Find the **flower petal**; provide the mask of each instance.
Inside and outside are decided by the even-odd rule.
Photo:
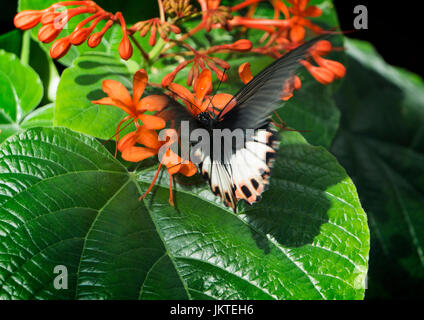
[[[211,100],[207,99],[202,103],[201,109],[203,112],[207,110],[205,109],[213,108],[214,111],[216,115],[217,114],[231,101],[231,104],[226,108],[229,110],[225,110],[225,114],[226,113],[236,104],[230,100],[234,97],[232,95],[225,93],[220,93],[215,95],[214,95]]]
[[[129,147],[124,150],[121,155],[124,160],[134,162],[138,162],[148,158],[157,154],[157,150],[149,148],[141,147],[133,146],[135,147]]]
[[[241,64],[238,69],[239,75],[244,84],[246,84],[253,79],[253,78],[250,67],[250,63],[248,62]]]
[[[169,86],[170,91],[175,94],[186,103],[186,106],[188,104],[189,109],[194,110],[195,110],[197,105],[196,104],[195,99],[192,93],[186,88],[176,83],[171,83]]]
[[[109,97],[118,102],[122,105],[125,105],[128,109],[133,110],[132,101],[131,97],[128,91],[125,86],[121,83],[117,81],[113,80],[104,80],[103,83],[102,88],[103,90]]]
[[[200,74],[196,84],[196,100],[197,104],[201,104],[205,96],[211,88],[212,86],[212,78],[211,71],[208,69],[204,69]]]
[[[147,96],[140,100],[136,107],[137,111],[160,111],[162,110],[168,105],[169,101],[168,97],[164,95],[149,95],[151,96]]]
[[[310,6],[304,11],[304,15],[306,16],[313,17],[318,17],[322,15],[322,11],[319,7],[315,6]]]
[[[140,69],[134,74],[133,79],[133,105],[137,105],[147,85],[148,79],[147,73],[144,69]]]
[[[94,104],[106,105],[115,106],[120,108],[125,112],[128,114],[131,114],[131,110],[126,106],[118,101],[116,101],[109,97],[106,97],[98,100],[90,101]]]
[[[186,163],[188,164],[183,164],[179,172],[180,173],[188,177],[190,177],[194,175],[197,171],[197,167],[191,162]]]
[[[165,120],[163,118],[151,115],[143,114],[139,115],[138,114],[138,119],[140,119],[143,123],[143,124],[146,129],[155,130],[159,130],[164,128],[166,124]]]
[[[154,149],[159,149],[162,144],[159,140],[159,139],[158,135],[156,131],[147,129],[145,126],[140,126],[137,130],[137,136],[136,141],[141,144],[142,144],[147,147]]]
[[[181,168],[182,166],[182,160],[176,153],[171,150],[171,148],[168,148],[163,154],[159,161],[166,166],[170,175],[176,174]]]
[[[122,152],[128,148],[130,148],[134,146],[136,144],[137,140],[137,132],[135,131],[130,133],[129,133],[126,135],[121,139],[120,140],[118,144],[118,149],[121,153]]]
[[[290,31],[290,37],[292,41],[296,42],[300,42],[304,39],[305,35],[305,28],[300,25],[296,25],[292,27]]]

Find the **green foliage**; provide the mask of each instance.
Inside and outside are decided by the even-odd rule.
[[[0,49],[0,131],[0,141],[2,141],[11,135],[21,130],[21,126],[26,122],[26,118],[31,111],[38,105],[41,100],[43,91],[43,87],[40,79],[36,72],[29,66],[22,64],[15,54],[9,53]],[[30,126],[27,122],[26,127]]]
[[[124,118],[125,113],[117,107],[94,104],[90,101],[99,99],[105,96],[102,90],[102,81],[106,79],[111,79],[119,81],[124,84],[129,88],[132,87],[131,76],[126,66],[121,60],[107,54],[96,52],[88,52],[77,59],[76,59],[71,67],[66,69],[63,73],[58,87],[57,94],[55,116],[55,125],[68,127],[70,129],[104,139],[108,139],[113,135],[120,120]]]
[[[153,169],[148,167],[131,174],[97,142],[92,138],[63,129],[30,129],[7,141],[1,146],[0,165],[1,174],[0,245],[0,297],[8,299],[90,298],[99,299],[204,299],[361,299],[367,267],[369,243],[366,216],[360,205],[354,185],[334,158],[322,148],[312,147],[297,133],[284,133],[270,188],[258,205],[241,209],[238,215],[223,207],[204,185],[176,185],[175,208],[168,204],[168,189],[166,172],[150,196],[141,202],[136,200],[150,185]],[[53,289],[54,266],[67,265],[69,273],[69,291]]]
[[[347,77],[336,97],[336,102],[342,112],[340,129],[334,142],[332,150],[357,185],[361,201],[368,214],[370,223],[372,248],[371,253],[367,297],[372,298],[408,297],[415,298],[424,292],[424,257],[423,252],[424,238],[422,230],[424,226],[424,83],[420,78],[410,73],[388,66],[369,44],[364,42],[350,40],[346,42],[348,58]]]

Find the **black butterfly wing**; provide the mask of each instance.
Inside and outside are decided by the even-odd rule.
[[[296,71],[300,65],[299,60],[304,59],[309,55],[308,50],[318,41],[326,38],[329,36],[321,36],[315,38],[293,50],[272,63],[258,74],[234,95],[233,99],[237,103],[230,111],[226,112],[226,109],[230,104],[223,108],[217,118],[217,128],[228,128],[233,130],[237,128],[250,129],[256,129],[267,125],[269,119],[272,113],[279,105],[280,99],[284,84],[292,79]]]

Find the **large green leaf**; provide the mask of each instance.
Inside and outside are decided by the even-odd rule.
[[[88,52],[77,59],[76,59],[71,67],[66,69],[63,73],[58,87],[56,103],[55,118],[55,125],[68,127],[73,130],[92,135],[99,138],[108,139],[114,134],[119,121],[124,118],[125,113],[117,107],[111,106],[97,105],[90,102],[96,100],[105,96],[101,89],[103,80],[107,79],[111,79],[119,81],[129,87],[132,85],[130,81],[131,76],[126,66],[118,59],[109,55],[97,52]]]
[[[361,299],[368,261],[369,238],[366,216],[361,207],[353,184],[333,157],[322,148],[309,146],[297,133],[284,133],[282,143],[271,181],[271,186],[257,207],[239,206],[240,214],[235,214],[222,206],[204,184],[194,185],[178,184],[174,193],[176,207],[168,205],[167,173],[163,173],[157,185],[149,196],[140,203],[137,199],[150,183],[154,170],[147,167],[137,173],[130,173],[94,139],[62,128],[29,130],[1,144],[0,165],[0,298],[69,299],[293,299]],[[53,271],[57,264],[67,266],[69,278],[69,290],[55,290],[52,284],[56,276]]]
[[[336,101],[342,112],[342,123],[333,146],[332,151],[347,170],[357,186],[361,200],[368,214],[370,223],[372,244],[367,298],[402,298],[424,296],[424,238],[423,233],[424,221],[424,83],[419,77],[405,71],[388,66],[368,43],[350,40],[346,43],[348,58],[348,71],[347,78],[337,96]]]
[[[43,87],[40,79],[36,72],[31,67],[22,64],[15,54],[6,52],[0,49],[0,141],[2,141],[11,135],[20,130],[20,124],[24,121],[26,116],[38,105],[42,97]]]

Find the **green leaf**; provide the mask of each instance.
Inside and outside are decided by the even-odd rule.
[[[52,127],[53,125],[54,111],[54,103],[53,103],[37,108],[34,112],[30,113],[22,122],[20,126],[22,127],[20,128],[27,129],[37,127]]]
[[[57,85],[59,81],[59,74],[51,58],[40,46],[39,42],[32,39],[30,41],[28,46],[29,48],[29,64],[39,76],[43,84],[44,91],[42,103],[47,103],[55,100]],[[22,44],[23,40],[22,37],[23,32],[19,30],[14,30],[12,31],[0,36],[0,49],[3,49],[8,52],[13,53],[20,58],[23,46]]]
[[[124,118],[126,114],[120,109],[114,106],[97,105],[90,102],[106,96],[101,89],[103,80],[108,79],[116,80],[129,87],[133,86],[130,81],[131,76],[125,64],[115,57],[103,53],[95,52],[88,52],[75,60],[72,66],[64,71],[61,77],[57,92],[55,116],[54,125],[67,127],[73,130],[91,135],[103,139],[108,139],[115,134],[116,128],[120,120]]]
[[[3,49],[8,52],[13,53],[18,56],[20,55],[22,38],[20,30],[14,30],[7,33],[0,35],[0,49]]]
[[[0,141],[2,141],[14,133],[19,129],[19,125],[28,113],[34,109],[39,103],[42,97],[43,87],[40,79],[36,72],[30,67],[22,64],[15,54],[9,53],[0,49]]]
[[[346,44],[348,58],[347,77],[336,97],[337,104],[342,112],[341,126],[333,145],[332,151],[347,170],[357,186],[362,203],[368,214],[370,223],[372,244],[367,298],[416,298],[424,293],[424,237],[422,232],[424,225],[424,83],[418,76],[387,65],[370,44],[350,39]]]
[[[240,214],[235,214],[222,206],[205,185],[176,184],[174,192],[175,208],[168,204],[169,187],[167,173],[163,173],[158,184],[147,198],[140,202],[136,199],[150,184],[154,170],[150,168],[131,174],[94,139],[62,128],[36,128],[10,139],[1,145],[0,164],[0,298],[22,299],[258,299],[362,299],[364,292],[363,286],[367,270],[369,242],[366,216],[361,207],[353,184],[333,157],[322,148],[312,147],[297,133],[285,133],[271,180],[271,186],[259,204],[253,207],[240,207]],[[68,268],[68,290],[56,290],[53,285],[56,276],[53,271],[58,264]]]

